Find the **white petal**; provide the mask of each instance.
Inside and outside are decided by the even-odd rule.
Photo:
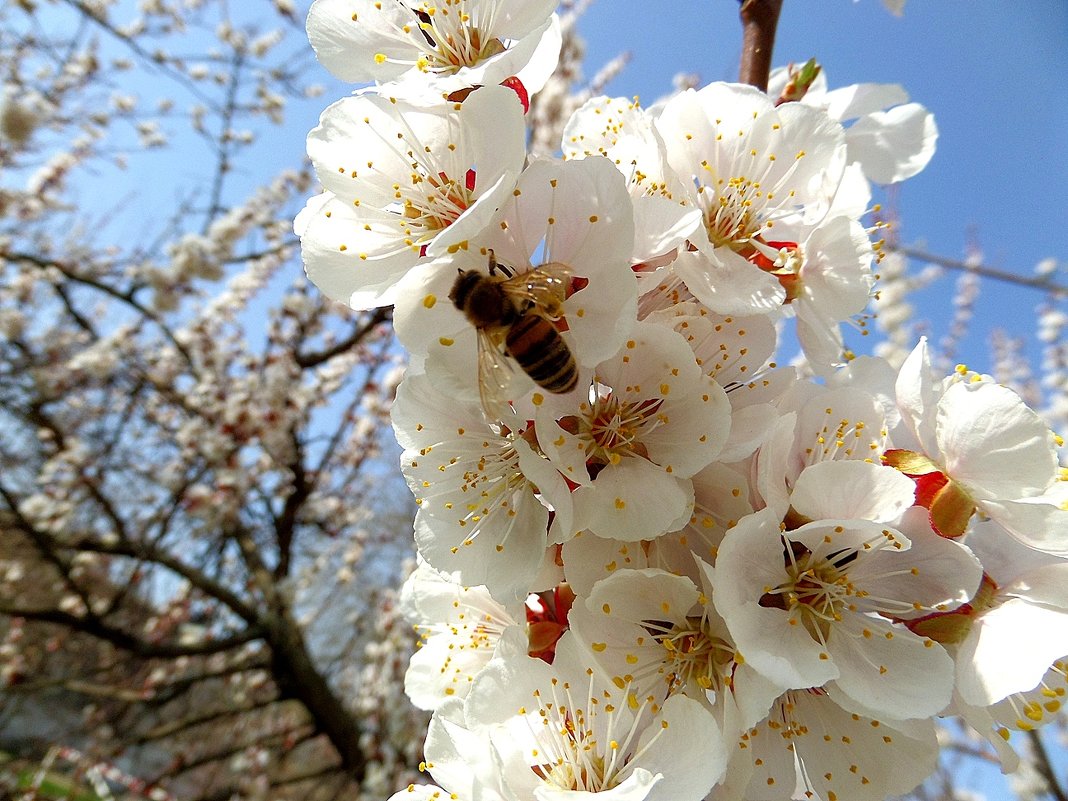
[[[870,710],[869,716],[890,719],[924,718],[939,714],[951,700],[954,675],[953,661],[941,646],[915,634],[904,627],[879,618],[850,615],[834,626],[828,641],[828,649],[840,673],[835,683],[839,689],[858,704],[853,711]]]
[[[463,703],[459,698],[444,703],[432,716],[424,746],[424,756],[428,763],[433,765],[433,779],[457,797],[457,801],[480,799],[487,801],[499,801],[503,797],[494,790],[493,772],[489,760],[471,760],[471,754],[487,754],[490,748],[489,737],[484,733],[470,729],[465,719]],[[435,801],[447,801],[440,798]]]
[[[986,380],[972,383],[956,382],[946,390],[938,404],[936,432],[947,474],[965,486],[976,499],[1015,499],[1043,493],[1056,477],[1057,459],[1052,437],[1045,423],[1016,393],[1005,387]]]
[[[727,438],[731,423],[730,405],[724,390],[710,378],[702,376],[695,386],[683,387],[679,393],[688,396],[662,406],[659,413],[666,422],[642,438],[650,459],[681,478],[688,478],[718,457]]]
[[[934,430],[936,409],[941,393],[935,381],[930,361],[925,337],[921,337],[919,342],[901,366],[895,388],[896,396],[903,421],[911,430],[925,453],[933,459],[941,458]]]
[[[1003,526],[990,519],[973,521],[966,535],[967,546],[979,559],[983,566],[983,570],[1000,586],[1005,587],[1025,573],[1043,565],[1062,563],[1062,557],[1025,544],[1018,536],[1012,536]]]
[[[819,462],[808,467],[797,477],[790,500],[792,507],[803,515],[814,520],[824,518],[852,518],[891,523],[899,519],[905,510],[913,505],[915,493],[915,483],[909,478],[893,468],[858,460]]]
[[[1037,497],[1010,501],[979,501],[979,508],[1019,541],[1030,548],[1059,556],[1068,556],[1068,509],[1048,502],[1044,498]]]
[[[394,326],[402,345],[411,354],[425,355],[431,342],[442,337],[453,338],[470,325],[448,296],[457,279],[458,269],[476,269],[484,265],[484,259],[467,254],[458,254],[452,257],[422,262],[408,272],[397,284],[397,299],[393,316]]]
[[[532,95],[542,89],[558,65],[562,42],[561,26],[559,18],[555,13],[539,38],[534,39],[536,46],[529,57],[524,55],[525,63],[515,74],[529,94]]]
[[[587,528],[596,534],[617,539],[633,541],[654,538],[664,532],[681,528],[689,518],[693,505],[693,489],[690,480],[676,478],[644,458],[624,458],[619,465],[608,465],[598,474],[595,481],[574,491],[575,527],[579,530]]]
[[[934,770],[940,753],[932,720],[885,722],[851,714],[826,696],[797,692],[790,695],[795,706],[794,718],[806,725],[807,736],[798,741],[791,738],[782,744],[795,743],[804,769],[815,792],[822,798],[829,798],[832,792],[840,799],[852,801],[878,801],[910,791]]]
[[[797,337],[805,357],[810,364],[814,373],[820,376],[826,376],[833,373],[836,367],[844,362],[844,342],[838,321],[809,306],[799,305],[796,308],[797,316],[796,321]]]
[[[635,768],[629,772],[625,779],[613,787],[595,792],[558,789],[544,784],[536,786],[533,791],[536,801],[641,801],[652,798],[656,786],[665,777],[660,773],[653,773],[643,768]]]
[[[844,122],[894,106],[908,102],[908,93],[898,84],[887,84],[862,83],[852,85],[829,91],[818,100],[832,118]]]
[[[597,581],[625,569],[641,569],[648,566],[645,551],[641,544],[599,537],[587,531],[583,531],[564,544],[561,553],[567,581],[579,597],[588,596]]]
[[[676,202],[662,197],[644,196],[634,199],[634,208],[636,229],[634,251],[632,259],[636,263],[648,261],[667,253],[683,244],[685,240],[695,233],[701,225],[701,213],[699,209],[683,206]]]
[[[673,268],[696,298],[714,311],[724,315],[765,313],[781,307],[786,292],[774,276],[756,267],[738,255],[729,251],[720,254],[723,249],[717,249],[718,265],[700,251],[688,251],[680,254],[672,264]]]
[[[647,797],[651,801],[701,801],[724,773],[730,752],[712,715],[706,707],[699,702],[681,695],[676,695],[666,699],[659,719],[643,732],[640,744],[646,747],[640,761],[641,767],[663,776]]]
[[[846,139],[850,161],[860,162],[867,177],[878,184],[890,184],[907,179],[921,172],[934,155],[938,133],[933,115],[920,104],[910,103],[882,112],[875,112],[863,117],[846,131]]]
[[[315,0],[310,9],[307,24],[308,36],[319,61],[339,79],[349,82],[369,82],[375,80],[388,80],[405,72],[409,67],[387,61],[377,65],[374,55],[379,51],[391,58],[407,59],[416,51],[413,39],[388,35],[413,21],[414,15],[400,3],[377,4],[370,0]],[[355,17],[360,17],[358,25]]]
[[[427,107],[368,92],[346,97],[330,105],[322,112],[318,125],[308,133],[307,150],[322,186],[348,202],[358,198],[362,207],[384,208],[395,200],[394,184],[399,176],[408,176],[412,171],[413,156],[406,155],[408,148],[419,154],[415,159],[419,163],[434,163],[446,171],[450,160],[449,142],[457,139],[455,128],[458,118],[453,105],[441,103]],[[472,163],[463,164],[461,175],[450,174],[454,178],[462,178]],[[431,170],[430,175],[437,175],[438,170]]]
[[[1005,594],[1019,593],[995,608],[985,612],[977,619],[967,640],[961,645],[958,656],[958,690],[965,701],[979,705],[989,705],[1017,692],[1025,692],[1034,688],[1053,662],[1068,653],[1068,565],[1051,565],[1032,572],[1006,589]]]
[[[682,623],[693,610],[699,599],[698,589],[689,578],[674,575],[658,569],[618,570],[595,585],[582,605],[593,625],[587,627],[587,633],[599,632],[610,636],[615,633],[608,631],[613,624],[629,623],[642,627],[645,622],[655,620]],[[601,639],[596,637],[583,640],[588,648],[592,639]],[[644,629],[645,640],[652,641]]]
[[[435,785],[417,785],[413,784],[393,794],[388,801],[445,801],[452,794]],[[456,801],[468,801],[463,796],[454,796]]]
[[[780,519],[785,515],[790,505],[787,477],[792,465],[794,440],[797,423],[797,415],[792,411],[775,420],[769,431],[766,443],[758,450],[756,466],[756,488],[767,507],[775,511]]]
[[[915,610],[896,613],[896,617],[906,618],[917,617],[935,610],[948,611],[972,599],[979,587],[984,567],[968,547],[956,541],[941,537],[931,527],[927,510],[921,507],[911,507],[904,515],[898,529],[907,536],[911,544],[907,551],[882,551],[872,554],[858,569],[858,580],[871,595],[900,599],[915,604]]]
[[[804,299],[832,319],[840,321],[860,312],[867,304],[874,279],[871,273],[872,247],[867,234],[859,222],[843,217],[835,217],[818,227],[804,244],[805,262],[801,270]]]
[[[1013,747],[1000,733],[1004,730],[1002,722],[996,719],[990,708],[985,706],[981,707],[965,703],[957,696],[955,701],[952,712],[960,717],[990,744],[996,752],[1000,762],[1002,775],[1017,772],[1020,764],[1020,759]]]
[[[729,437],[718,457],[719,461],[727,463],[737,462],[750,456],[764,441],[778,420],[779,412],[770,404],[758,403],[735,409],[731,415]]]
[[[482,13],[491,13],[494,23],[493,30],[496,35],[517,39],[527,35],[544,25],[557,6],[556,0],[479,0],[479,4],[486,10]]]
[[[418,261],[418,255],[405,248],[390,255],[373,258],[360,258],[367,251],[395,251],[399,241],[388,232],[378,231],[364,232],[367,216],[357,216],[350,206],[331,195],[324,203],[318,197],[310,201],[302,220],[301,252],[308,277],[327,297],[348,304],[355,309],[367,309],[392,303],[396,281]]]

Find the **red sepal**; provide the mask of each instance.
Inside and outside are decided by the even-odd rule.
[[[517,95],[524,108],[524,114],[528,113],[530,104],[529,99],[529,95],[525,87],[519,78],[515,76],[511,76],[502,81],[500,85],[512,89]]]

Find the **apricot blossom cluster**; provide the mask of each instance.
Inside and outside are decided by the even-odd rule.
[[[774,75],[771,93],[723,82],[676,94],[648,109],[631,100],[597,96],[566,122],[559,159],[527,156],[524,111],[554,67],[560,36],[552,3],[523,0],[315,0],[309,20],[310,37],[324,65],[343,79],[375,83],[327,108],[307,143],[323,188],[296,220],[308,274],[323,292],[358,309],[393,303],[396,330],[411,359],[392,412],[405,475],[418,503],[414,536],[422,563],[405,587],[405,609],[423,638],[406,678],[409,697],[434,713],[425,747],[426,769],[437,784],[409,788],[395,797],[479,799],[656,799],[836,797],[862,801],[908,792],[928,775],[936,761],[935,717],[958,714],[991,740],[1011,769],[1008,732],[1042,724],[1064,695],[1068,648],[1068,495],[1053,433],[1011,390],[965,368],[936,379],[923,341],[901,367],[847,351],[841,324],[862,325],[880,253],[869,182],[894,183],[918,173],[932,156],[937,133],[931,115],[893,86],[864,85],[830,91],[819,77],[804,92],[776,93],[791,74]],[[507,330],[524,314],[548,319],[557,333],[534,344],[573,355],[574,390],[550,392],[512,352]],[[514,308],[495,325],[473,325],[454,286],[459,273],[514,287]],[[794,332],[805,358],[792,367],[774,361],[783,331]],[[563,289],[551,308],[537,289],[541,275],[556,271]]]

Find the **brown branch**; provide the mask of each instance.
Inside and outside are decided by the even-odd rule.
[[[1038,731],[1032,730],[1027,732],[1035,759],[1035,768],[1045,781],[1047,785],[1047,792],[1057,801],[1068,801],[1068,794],[1058,781],[1055,770],[1044,744]]]
[[[32,621],[57,624],[107,642],[122,650],[146,659],[156,658],[163,659],[218,654],[263,639],[264,631],[255,626],[222,639],[204,640],[200,644],[187,646],[149,643],[122,629],[113,626],[90,614],[81,616],[53,609],[32,609],[0,604],[0,615],[23,618]]]
[[[113,541],[105,541],[87,534],[80,535],[70,532],[66,539],[60,540],[39,529],[19,511],[17,498],[0,483],[0,497],[8,504],[9,510],[0,509],[0,530],[18,530],[30,538],[44,558],[65,569],[66,563],[59,559],[59,554],[64,551],[89,552],[122,557],[157,564],[189,581],[191,585],[208,596],[217,600],[250,625],[256,625],[259,620],[258,610],[228,588],[170,553],[150,543],[136,543],[121,535]],[[88,605],[88,599],[83,597],[83,601]]]
[[[168,721],[160,724],[145,733],[136,736],[130,741],[134,745],[144,745],[150,742],[174,736],[194,728],[218,721],[224,718],[242,715],[267,708],[280,702],[276,698],[272,698],[250,704],[241,705]]]
[[[135,298],[136,286],[121,291],[105,282],[78,272],[70,265],[63,262],[24,252],[2,252],[0,256],[14,262],[25,262],[41,269],[53,268],[61,273],[69,281],[92,288],[124,303],[155,324],[162,332],[171,344],[182,356],[195,374],[195,363],[187,348],[177,339],[174,333],[158,314]]]
[[[212,670],[179,677],[152,688],[152,695],[144,700],[144,705],[150,707],[161,707],[174,701],[190,691],[196,686],[214,679],[228,678],[243,673],[254,671],[270,672],[270,663],[266,656],[261,655],[258,659],[243,663],[233,663],[220,670]]]
[[[81,679],[73,679],[60,677],[40,680],[24,679],[3,689],[5,694],[16,695],[27,697],[41,694],[51,690],[59,690],[95,698],[104,698],[129,703],[140,703],[145,699],[142,690],[99,683]]]
[[[289,575],[292,546],[296,534],[298,517],[300,511],[312,492],[313,486],[308,480],[304,464],[304,448],[300,437],[296,431],[291,431],[290,436],[294,451],[294,458],[288,467],[292,474],[292,490],[286,498],[282,512],[275,522],[275,531],[278,550],[278,559],[274,573],[276,579],[281,580]]]
[[[149,785],[160,785],[167,779],[187,774],[205,766],[222,763],[252,746],[267,747],[282,747],[296,729],[307,727],[298,728],[266,733],[254,740],[240,739],[230,739],[226,741],[226,747],[219,750],[209,750],[194,758],[183,760],[179,760],[148,780]],[[301,739],[312,739],[309,737]]]
[[[743,28],[743,41],[739,77],[740,81],[766,92],[768,87],[776,31],[783,0],[741,0],[740,17]]]
[[[227,535],[238,545],[247,568],[264,597],[267,608],[261,615],[264,637],[271,652],[271,673],[279,688],[281,697],[300,701],[310,714],[315,730],[325,734],[337,752],[344,768],[358,781],[362,781],[366,773],[367,758],[360,743],[360,732],[355,719],[318,668],[309,652],[301,629],[288,605],[285,595],[262,559],[251,532],[237,525]]]
[[[288,610],[282,609],[278,615],[267,620],[268,628],[267,638],[272,652],[272,673],[278,685],[282,698],[290,698],[299,701],[309,712],[315,730],[326,735],[336,751],[345,770],[356,780],[362,782],[367,770],[367,759],[360,742],[360,731],[352,714],[345,706],[311,658],[297,624]]]
[[[1045,276],[1028,277],[1020,274],[983,265],[970,263],[935,255],[915,248],[888,245],[884,248],[889,252],[898,253],[912,259],[929,263],[948,269],[975,274],[979,276],[1048,292],[1057,297],[1068,297],[1068,286],[1060,284]]]
[[[386,321],[392,319],[392,307],[383,307],[377,309],[363,324],[356,327],[349,335],[332,346],[320,351],[308,353],[295,353],[295,360],[298,366],[305,369],[317,366],[346,351],[355,346],[377,326]]]
[[[337,777],[339,767],[327,764],[319,768],[316,768],[300,773],[270,781],[271,788],[279,788],[313,780],[318,780],[330,777]]]

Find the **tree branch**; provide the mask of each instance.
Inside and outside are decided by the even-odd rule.
[[[346,351],[356,345],[378,325],[392,318],[392,307],[383,307],[377,309],[363,324],[356,327],[349,335],[332,346],[320,351],[308,353],[295,353],[295,360],[298,366],[305,369],[317,366]]]
[[[931,254],[919,249],[886,244],[885,250],[903,255],[909,258],[933,264],[948,269],[971,273],[979,276],[1048,292],[1057,297],[1068,297],[1068,286],[1057,283],[1046,276],[1029,277],[1016,273],[979,264],[975,264]]]
[[[190,582],[192,586],[223,604],[244,621],[252,626],[259,622],[258,611],[230,589],[166,551],[148,543],[135,543],[121,536],[114,542],[105,542],[89,535],[73,535],[65,540],[59,540],[33,526],[31,522],[19,512],[17,499],[0,483],[0,495],[9,506],[9,511],[0,510],[0,529],[16,529],[23,532],[32,540],[46,559],[55,562],[58,552],[66,550],[97,553],[123,557],[158,564]]]
[[[115,627],[92,615],[81,616],[54,609],[29,609],[0,603],[0,615],[60,625],[107,642],[120,649],[146,659],[157,658],[161,659],[218,654],[264,638],[264,630],[253,626],[223,639],[206,640],[197,645],[177,645],[155,644],[144,641],[124,630]]]
[[[1035,757],[1035,768],[1045,781],[1050,795],[1057,801],[1068,801],[1068,794],[1058,781],[1055,770],[1040,735],[1038,731],[1033,730],[1026,732]]]
[[[291,698],[300,702],[308,710],[315,729],[327,737],[337,752],[345,771],[361,783],[367,771],[367,758],[360,743],[360,732],[354,717],[341,701],[311,658],[296,622],[288,611],[283,609],[278,615],[269,621],[268,641],[272,651],[272,671],[283,698]]]
[[[136,288],[132,287],[124,291],[111,286],[107,283],[92,277],[80,274],[71,266],[56,260],[44,258],[35,254],[23,252],[4,252],[3,257],[13,261],[23,261],[41,269],[54,268],[70,281],[95,289],[129,306],[138,313],[155,324],[162,332],[171,344],[183,357],[194,373],[195,364],[189,351],[177,338],[160,316],[135,298]]]
[[[739,80],[763,91],[767,91],[777,26],[783,0],[741,0],[740,16],[743,28],[743,42],[739,75]]]
[[[264,709],[280,702],[275,697],[267,700],[212,711],[191,716],[167,721],[156,726],[150,730],[134,737],[130,742],[134,745],[144,745],[150,742],[164,739],[194,728],[218,721],[225,718],[247,714],[251,712]]]

